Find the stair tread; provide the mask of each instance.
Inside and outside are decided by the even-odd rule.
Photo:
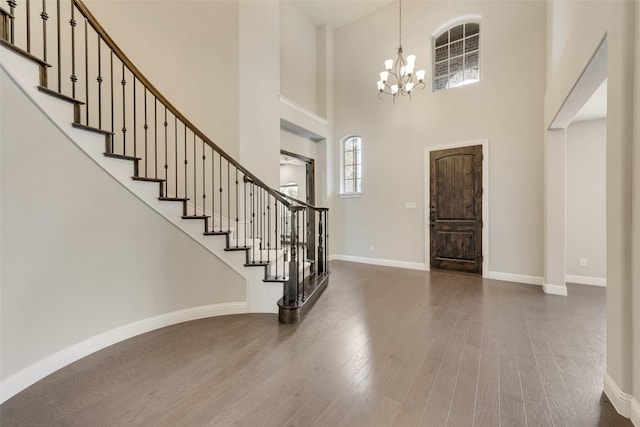
[[[250,245],[245,247],[241,246],[237,247],[233,246],[229,247],[224,248],[224,250],[229,252],[234,251],[247,251],[251,249]]]
[[[0,45],[4,46],[9,49],[33,61],[42,66],[51,67],[51,65],[39,58],[16,46],[5,40],[0,37]]]
[[[227,231],[209,231],[202,234],[207,235],[227,235],[231,232]]]
[[[141,158],[132,156],[118,154],[112,153],[103,153],[104,156],[107,157],[125,160],[137,161],[142,160]]]
[[[259,262],[261,261],[255,261],[257,262],[253,262],[245,263],[244,266],[247,267],[262,267],[270,265],[270,263],[269,261],[265,261]]]
[[[133,176],[132,179],[137,181],[156,182],[165,182],[165,179],[160,178],[144,177],[137,176]]]
[[[170,197],[159,197],[158,200],[163,201],[178,201],[185,202],[191,199],[188,198],[184,198]]]
[[[72,123],[73,127],[84,130],[88,131],[105,135],[115,135],[114,132],[109,131],[97,128],[79,123]]]
[[[204,215],[184,215],[183,214],[182,219],[205,219],[210,218],[210,216]]]
[[[263,280],[263,282],[278,282],[283,283],[288,281],[289,279],[289,277],[287,276],[283,276],[279,275],[277,276],[272,275],[265,277]]]
[[[43,86],[38,86],[38,90],[49,95],[57,98],[74,104],[82,105],[86,104],[84,102],[68,96]]]

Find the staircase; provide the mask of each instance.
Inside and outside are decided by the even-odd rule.
[[[143,201],[244,276],[248,280],[247,303],[249,312],[278,312],[281,323],[300,322],[326,287],[329,275],[326,252],[328,209],[311,206],[270,188],[221,149],[173,106],[145,77],[126,56],[80,0],[65,2],[62,8],[60,0],[37,2],[10,0],[0,7],[0,48],[2,52],[2,67],[22,89],[65,134],[110,174]]]

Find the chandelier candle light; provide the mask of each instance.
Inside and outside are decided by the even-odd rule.
[[[392,95],[394,102],[398,95],[408,95],[410,99],[412,91],[417,87],[423,90],[426,85],[424,82],[425,74],[425,70],[414,71],[416,55],[408,55],[405,60],[403,55],[402,40],[402,0],[399,0],[399,45],[396,59],[388,59],[384,62],[385,66],[385,71],[380,72],[380,79],[377,83],[378,89],[378,98],[380,99],[382,94]]]

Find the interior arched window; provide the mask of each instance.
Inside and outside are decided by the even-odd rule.
[[[362,190],[362,140],[360,136],[356,135],[344,137],[341,141],[341,195],[356,195],[361,194]]]
[[[434,92],[445,89],[474,83],[480,81],[479,40],[480,35],[479,22],[467,22],[452,26],[434,38],[433,47],[434,68],[432,73],[433,79],[432,87]]]

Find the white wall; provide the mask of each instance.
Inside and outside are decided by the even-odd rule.
[[[545,259],[543,288],[546,293],[561,295],[567,295],[567,289],[565,283],[566,276],[565,267],[566,250],[564,237],[566,233],[565,192],[566,136],[566,128],[548,130],[544,140],[545,148],[544,177],[545,192],[544,207],[545,220],[544,225],[544,255]]]
[[[570,276],[567,281],[602,281],[606,280],[606,119],[574,122],[567,129],[566,152],[566,274]],[[580,266],[581,257],[587,260],[587,266]]]
[[[428,89],[414,93],[413,100],[399,99],[394,103],[389,99],[378,100],[375,83],[384,60],[394,56],[397,43],[397,4],[391,4],[335,32],[335,67],[336,88],[335,135],[333,164],[339,165],[338,148],[340,137],[355,133],[363,136],[363,196],[359,199],[334,199],[332,253],[423,263],[425,259],[425,148],[488,138],[490,155],[490,220],[489,225],[490,271],[537,277],[543,276],[543,157],[543,102],[545,65],[545,2],[499,2],[409,2],[403,5],[403,39],[406,53],[417,53],[417,66],[429,70],[431,58],[431,33],[446,22],[463,15],[481,14],[481,82],[470,86],[433,93]],[[404,209],[404,202],[416,201],[419,209]],[[339,182],[339,167],[332,171],[335,187]],[[369,244],[375,245],[375,253],[369,250]]]
[[[2,143],[0,165],[1,201],[0,274],[0,371],[2,380],[58,351],[115,328],[155,316],[188,308],[246,300],[246,281],[225,264],[149,208],[99,168],[53,126],[2,71],[0,106],[0,139]]]
[[[318,143],[308,138],[289,131],[285,129],[281,129],[280,134],[280,146],[282,150],[288,151],[315,160],[317,155],[317,147]]]
[[[280,121],[278,96],[280,92],[279,2],[246,0],[239,2],[239,31],[240,71],[239,103],[239,161],[260,179],[273,188],[279,187]]]
[[[316,27],[299,9],[293,1],[280,1],[280,66],[281,72],[280,76],[281,94],[310,111],[316,113],[318,112],[317,74],[316,39]]]
[[[545,97],[545,125],[551,123],[606,33],[607,39],[607,138],[606,159],[607,221],[607,373],[605,379],[605,391],[618,410],[629,416],[635,414],[636,424],[640,423],[640,338],[640,323],[633,305],[640,293],[640,276],[636,268],[640,243],[633,233],[640,223],[639,211],[632,208],[638,204],[637,181],[638,168],[633,168],[633,154],[640,145],[637,132],[634,136],[634,125],[640,113],[634,105],[634,93],[630,88],[637,88],[640,81],[636,70],[634,81],[634,62],[638,64],[638,52],[634,52],[634,38],[636,48],[640,37],[634,28],[639,23],[637,2],[575,2],[553,1],[548,3],[548,40],[547,89]],[[561,35],[553,31],[554,28],[565,28]]]
[[[239,158],[239,123],[238,118],[239,92],[239,2],[232,0],[202,1],[192,0],[179,1],[175,0],[116,1],[101,0],[87,0],[87,5],[89,9],[131,60],[173,105],[219,146],[234,158]],[[251,78],[260,79],[260,74],[258,69]]]

